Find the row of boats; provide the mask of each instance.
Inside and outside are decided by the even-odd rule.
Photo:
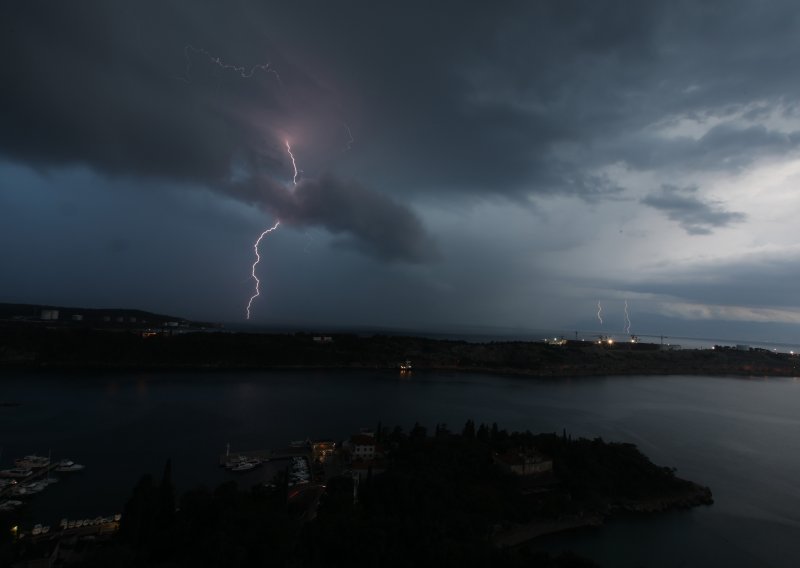
[[[62,531],[76,529],[84,527],[95,527],[112,523],[118,523],[121,519],[121,514],[117,514],[107,517],[98,517],[91,519],[69,520],[65,518],[60,521],[59,527]],[[32,536],[48,535],[50,531],[50,525],[35,524],[31,532]]]
[[[49,485],[57,482],[58,478],[47,478],[42,480],[27,482],[29,483],[20,483],[15,480],[3,479],[5,480],[0,480],[0,489],[5,489],[10,487],[10,494],[14,496],[26,496],[35,494],[41,492]]]
[[[21,506],[24,502],[16,498],[25,498],[39,493],[52,484],[58,482],[58,478],[49,476],[51,471],[62,473],[76,472],[83,470],[85,466],[66,459],[62,460],[52,465],[50,458],[36,455],[30,455],[14,460],[14,468],[0,470],[0,495],[7,495],[13,498],[0,502],[0,512],[12,511]],[[47,476],[33,481],[32,477],[41,477],[45,472],[41,470],[46,470]]]
[[[49,457],[30,455],[23,458],[19,458],[14,461],[15,468],[0,470],[0,478],[23,479],[30,476],[37,470],[51,466],[51,461]],[[52,469],[57,472],[74,472],[83,470],[85,466],[67,459],[59,461]]]

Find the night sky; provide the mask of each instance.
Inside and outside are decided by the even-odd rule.
[[[577,2],[226,2],[213,9],[195,2],[30,2],[5,2],[0,19],[1,80],[0,95],[0,301],[143,309],[199,319],[242,323],[254,283],[250,276],[255,238],[279,219],[282,225],[260,245],[262,294],[254,303],[251,323],[267,326],[372,326],[411,329],[580,329],[622,334],[627,299],[632,332],[800,341],[800,72],[800,12],[794,2]],[[296,185],[288,141],[298,169]]]

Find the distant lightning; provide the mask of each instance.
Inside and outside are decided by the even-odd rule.
[[[254,245],[254,250],[256,259],[252,265],[251,274],[252,277],[255,282],[255,293],[250,299],[247,305],[246,312],[247,314],[246,319],[250,320],[250,312],[253,301],[260,296],[260,281],[256,274],[256,267],[259,263],[261,259],[259,252],[259,246],[263,238],[268,234],[276,230],[280,224],[279,219],[272,227],[263,231],[255,242]]]
[[[236,72],[243,78],[252,78],[256,71],[261,71],[273,74],[281,87],[283,84],[280,75],[272,66],[269,62],[252,66],[248,71],[247,67],[230,64],[225,62],[219,57],[213,55],[205,49],[199,48],[195,48],[188,44],[184,49],[186,60],[186,64],[185,77],[179,78],[189,83],[189,75],[191,68],[191,57],[190,52],[205,55],[212,63],[225,70]]]
[[[288,142],[288,138],[285,142],[287,151],[291,159],[292,164],[294,172],[293,177],[293,183],[296,187],[297,181],[298,171],[294,155],[293,155],[289,141]]]
[[[306,231],[305,234],[307,238],[307,241],[304,247],[304,253],[307,254],[309,253],[309,250],[312,245],[314,241],[313,235],[312,235],[310,231]]]
[[[602,313],[602,307],[600,301],[598,301],[597,304],[597,317],[601,325],[603,324],[603,320],[601,315]]]
[[[342,124],[347,134],[348,138],[344,151],[346,152],[350,150],[352,146],[355,141],[350,128],[347,123],[343,122]]]
[[[629,313],[629,308],[627,299],[626,298],[624,305],[625,328],[625,332],[626,334],[630,334],[631,324]]]

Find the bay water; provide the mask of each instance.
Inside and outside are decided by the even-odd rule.
[[[617,518],[603,526],[539,538],[536,545],[551,551],[572,550],[608,566],[797,566],[800,561],[800,379],[751,377],[642,376],[541,379],[490,375],[415,371],[408,377],[389,371],[321,371],[118,373],[4,372],[0,377],[0,402],[19,404],[0,407],[0,467],[12,467],[13,458],[35,453],[74,460],[87,466],[84,472],[58,475],[61,480],[30,500],[24,514],[32,522],[56,525],[61,518],[90,518],[119,512],[141,474],[150,473],[159,478],[168,458],[172,463],[173,479],[179,490],[236,479],[244,485],[260,482],[272,474],[268,466],[240,476],[221,469],[217,461],[229,443],[233,451],[285,447],[289,440],[331,438],[339,441],[364,428],[399,425],[408,431],[417,421],[432,431],[439,422],[459,432],[467,418],[513,430],[560,433],[634,443],[657,464],[677,468],[677,475],[712,487],[715,505],[653,516]]]

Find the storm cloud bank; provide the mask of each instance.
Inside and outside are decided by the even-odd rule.
[[[0,92],[0,157],[45,169],[81,165],[105,175],[167,180],[226,193],[278,214],[284,223],[323,227],[339,236],[340,243],[380,259],[421,262],[436,258],[435,247],[418,217],[408,206],[362,184],[339,181],[326,171],[329,156],[339,155],[351,143],[350,132],[336,104],[335,93],[283,57],[267,40],[218,46],[209,30],[226,27],[221,20],[199,32],[195,25],[200,12],[153,5],[147,8],[100,2],[75,6],[56,4],[50,6],[16,5],[14,17],[6,17],[0,27],[0,48],[11,56],[4,61],[4,71],[11,79]],[[298,159],[308,176],[289,194],[294,166],[285,146],[290,139],[297,144]],[[241,61],[221,57],[211,51],[184,43],[199,36],[224,53],[241,55]]]
[[[717,302],[765,314],[797,304],[792,295],[776,296],[797,274],[777,263],[762,265],[751,260],[767,253],[796,262],[800,141],[800,22],[794,2],[779,0],[762,5],[747,1],[510,0],[500,3],[454,0],[403,3],[235,0],[223,3],[90,0],[77,3],[10,2],[0,17],[3,83],[0,93],[0,167],[12,173],[0,180],[0,225],[20,253],[2,258],[9,274],[19,274],[18,297],[48,277],[34,261],[48,245],[17,238],[28,227],[98,268],[107,264],[91,246],[96,237],[112,243],[115,262],[141,249],[140,266],[171,266],[178,256],[187,265],[170,269],[180,288],[205,288],[199,307],[244,294],[237,279],[214,287],[191,277],[208,270],[211,241],[215,259],[235,249],[223,274],[250,269],[250,239],[275,220],[302,229],[323,228],[322,242],[360,253],[295,254],[300,247],[276,246],[263,266],[287,320],[306,309],[310,319],[348,320],[457,321],[533,322],[542,316],[557,325],[594,325],[596,300],[660,295],[687,308],[681,313],[721,318],[734,310],[694,309]],[[161,220],[186,242],[143,246],[129,233],[161,207],[175,217]],[[89,213],[98,202],[105,212],[70,225],[61,208]],[[193,265],[185,255],[198,235],[208,239]],[[288,230],[269,242],[297,242],[301,237]],[[323,291],[312,285],[333,275],[339,280]],[[362,299],[378,288],[374,303],[367,308]],[[75,290],[94,287],[65,269],[76,276]],[[761,295],[762,281],[780,289]],[[127,230],[116,219],[133,219]],[[83,181],[92,189],[79,197]],[[297,275],[311,288],[300,290]]]
[[[335,245],[357,250],[372,257],[389,261],[404,261],[414,263],[429,262],[439,258],[439,253],[435,243],[427,234],[420,220],[407,208],[388,196],[368,189],[354,181],[345,181],[327,175],[320,178],[300,180],[296,186],[286,186],[266,176],[228,185],[226,190],[235,198],[261,206],[284,224],[300,227],[321,226],[337,237]]]

